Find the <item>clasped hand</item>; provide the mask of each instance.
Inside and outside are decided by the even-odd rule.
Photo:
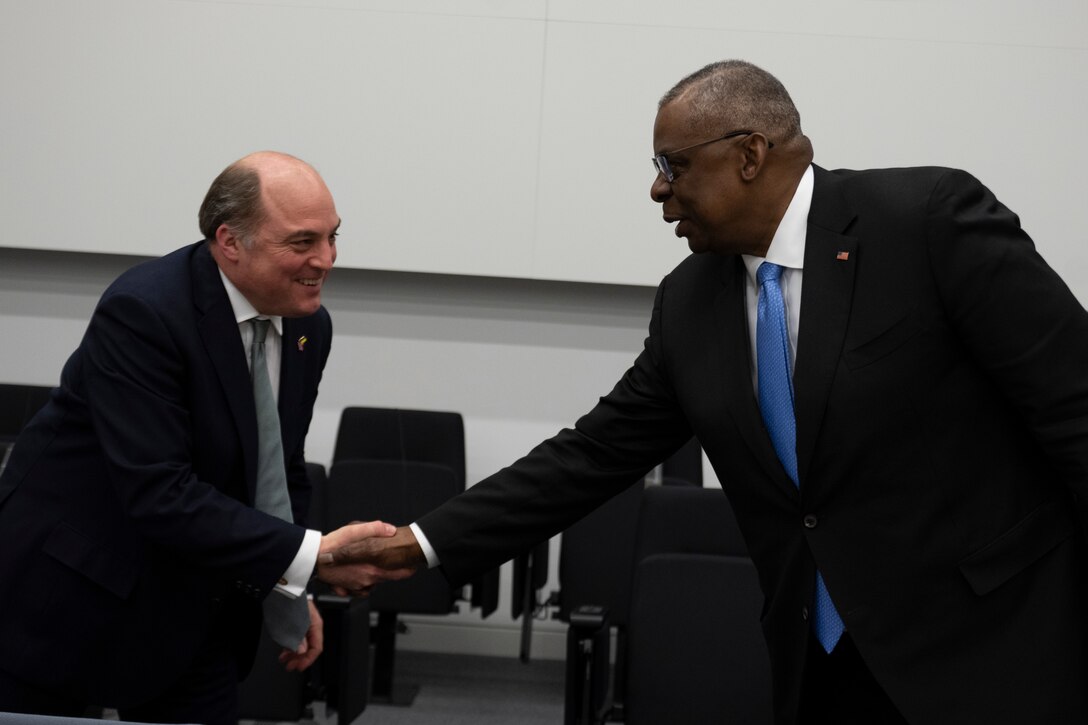
[[[382,582],[407,578],[426,562],[409,528],[398,528],[380,521],[351,523],[322,537],[315,576],[331,586],[339,596],[366,596],[374,585]]]

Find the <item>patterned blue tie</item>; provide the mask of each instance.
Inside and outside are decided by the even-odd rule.
[[[256,509],[289,522],[294,521],[287,485],[279,417],[267,365],[265,341],[271,320],[258,318],[250,321],[254,331],[251,353],[251,365],[258,430],[258,457],[257,482],[254,505]],[[274,641],[287,649],[296,650],[309,628],[309,609],[305,595],[294,599],[276,590],[268,594],[263,603],[265,625]]]
[[[796,424],[785,305],[779,281],[782,271],[781,266],[765,261],[756,272],[759,285],[756,340],[757,352],[759,407],[778,457],[795,486],[799,484],[796,450]],[[817,572],[814,606],[814,627],[817,638],[826,652],[831,652],[844,632],[844,625],[831,600],[822,576]]]

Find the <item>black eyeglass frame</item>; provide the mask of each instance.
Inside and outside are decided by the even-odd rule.
[[[656,171],[665,178],[668,183],[673,183],[676,177],[670,166],[668,158],[671,155],[720,141],[741,136],[750,135],[757,132],[748,129],[731,131],[722,136],[700,142],[664,153],[655,155],[651,160]],[[774,148],[774,143],[768,140],[768,149]]]

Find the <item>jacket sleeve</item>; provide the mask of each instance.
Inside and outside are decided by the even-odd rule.
[[[650,331],[643,351],[609,394],[573,425],[540,444],[517,462],[482,481],[424,517],[417,522],[435,550],[448,579],[458,584],[503,562],[558,533],[634,483],[691,437],[691,432],[660,362],[660,308],[663,298],[664,282],[657,295]]]
[[[1058,275],[1042,259],[1014,213],[1001,204],[987,188],[965,172],[949,171],[934,188],[928,207],[929,260],[948,318],[966,348],[1018,412],[1062,481],[1088,500],[1088,314]]]

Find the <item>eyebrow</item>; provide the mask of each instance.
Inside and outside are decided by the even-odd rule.
[[[299,240],[311,239],[322,236],[322,234],[314,230],[304,229],[299,229],[287,235],[284,240],[288,242]],[[332,231],[332,234],[337,234],[342,224],[342,218],[337,224]]]

